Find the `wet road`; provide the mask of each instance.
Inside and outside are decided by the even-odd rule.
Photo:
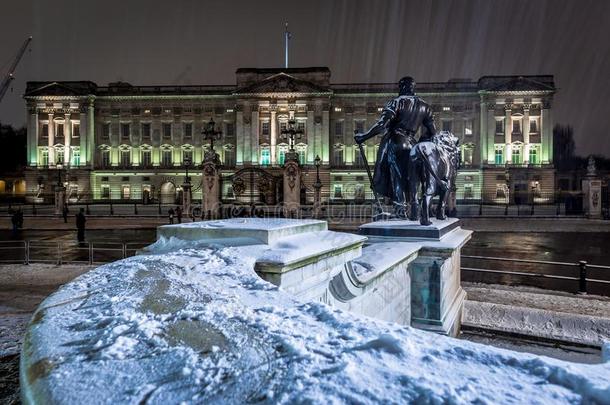
[[[463,255],[525,259],[576,263],[582,259],[592,264],[610,265],[610,233],[584,233],[580,232],[534,233],[476,232],[463,250]],[[17,240],[30,240],[30,257],[34,260],[57,260],[58,253],[57,242],[61,243],[63,249],[62,256],[63,261],[87,261],[89,254],[88,245],[79,247],[76,241],[76,231],[40,231],[26,230],[15,236],[9,231],[0,231],[0,258],[5,259],[22,259],[24,252],[23,244],[11,242]],[[111,261],[122,257],[122,244],[127,242],[128,256],[137,249],[155,241],[157,232],[152,229],[122,230],[87,230],[86,240],[93,243],[95,261]],[[522,284],[545,288],[576,292],[578,287],[577,281],[540,279],[522,276],[492,274],[463,271],[463,281],[509,284]],[[462,263],[463,267],[543,273],[574,277],[578,276],[580,270],[576,267],[564,267],[534,264],[513,263],[470,259],[463,258]],[[610,280],[610,269],[589,269],[588,278]],[[610,295],[610,285],[588,283],[588,289],[590,293]]]

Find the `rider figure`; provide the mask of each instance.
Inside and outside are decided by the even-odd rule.
[[[411,77],[406,76],[399,80],[399,95],[388,103],[383,110],[380,118],[367,132],[354,135],[355,143],[360,144],[384,131],[379,148],[374,172],[373,187],[377,193],[392,200],[394,204],[395,215],[402,218],[406,218],[406,203],[409,199],[407,195],[408,191],[408,161],[411,148],[416,142],[429,141],[436,135],[436,130],[432,110],[429,105],[414,94],[415,80]],[[418,141],[416,141],[415,136],[421,125],[425,126]]]

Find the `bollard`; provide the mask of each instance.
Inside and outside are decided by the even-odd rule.
[[[479,216],[482,216],[483,206],[482,200],[479,205]]]
[[[534,209],[535,206],[533,202],[531,206],[531,211],[530,215],[534,215],[534,212],[535,208]]]
[[[111,201],[110,203],[110,214],[111,216],[114,215],[113,205]]]
[[[137,204],[134,203],[134,215],[138,215]]]
[[[587,294],[587,262],[585,261],[579,261],[580,272],[579,281],[579,289],[578,294]]]
[[[36,210],[36,206],[34,202],[32,205],[32,212],[35,217],[37,213]]]
[[[91,242],[87,243],[89,244],[89,263],[90,265],[93,264],[93,243]]]
[[[86,215],[90,215],[91,214],[90,211],[89,203],[87,203],[86,206]]]
[[[507,216],[508,214],[508,210],[509,206],[507,203],[505,206],[505,210],[504,215]]]

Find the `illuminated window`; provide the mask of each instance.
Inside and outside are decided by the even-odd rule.
[[[340,166],[344,164],[343,157],[343,150],[341,149],[335,149],[333,152],[333,164],[337,166]]]
[[[359,149],[360,148],[355,148],[354,151],[354,165],[358,167],[365,167],[364,159],[363,158],[362,154]],[[366,154],[366,145],[362,145],[363,149]]]
[[[62,147],[57,147],[55,151],[56,161],[55,163],[58,164],[64,164],[64,148]]]
[[[470,145],[464,145],[462,149],[462,161],[464,165],[472,165],[473,161],[473,151],[474,149],[471,143]]]
[[[162,124],[163,138],[166,139],[171,139],[172,133],[172,128],[171,123],[164,123]]]
[[[288,148],[280,146],[278,152],[278,164],[280,165],[284,165],[285,161],[285,156]]]
[[[512,151],[512,157],[511,159],[513,164],[523,164],[521,147],[519,146],[514,145]]]
[[[230,167],[236,166],[235,165],[235,148],[231,145],[226,145],[225,148],[224,161],[224,165]]]
[[[270,152],[269,148],[264,148],[262,149],[261,150],[261,155],[260,164],[264,166],[266,166],[270,164]]]
[[[49,131],[48,130],[49,128],[47,123],[43,123],[41,127],[41,136],[44,138],[48,138]]]
[[[101,188],[101,198],[104,199],[109,199],[110,197],[110,189],[108,185],[102,185]]]
[[[530,130],[529,128],[530,133],[536,133],[538,132],[538,128],[537,119],[533,118],[535,119],[530,119]]]
[[[121,198],[124,199],[130,199],[131,197],[130,189],[131,191],[130,185],[123,185],[121,191]]]
[[[339,199],[343,198],[342,197],[342,184],[335,184],[334,187],[333,194],[334,198]]]
[[[41,152],[41,160],[40,162],[42,166],[48,166],[49,162],[49,153],[47,149],[43,149]]]
[[[341,112],[342,110],[342,108],[340,107],[334,107],[334,111],[337,112]]]
[[[72,149],[72,166],[80,166],[80,149],[77,147],[76,147]]]
[[[192,161],[193,156],[192,149],[187,149],[183,150],[183,164],[186,165],[188,161],[188,164],[192,164],[193,160]]]
[[[464,135],[469,136],[467,135],[472,135],[472,120],[465,120],[464,123]]]
[[[538,153],[537,148],[532,147],[529,151],[529,163],[532,164],[538,164]]]
[[[452,109],[450,107],[446,106],[444,106],[443,109],[443,111],[449,111]]]
[[[470,199],[474,198],[473,185],[474,184],[464,184],[464,199]]]
[[[496,128],[495,130],[496,134],[503,134],[504,132],[504,120],[502,119],[497,119],[496,122]]]
[[[495,152],[495,158],[494,160],[495,164],[500,165],[504,163],[503,150],[503,148],[501,147],[496,147]]]

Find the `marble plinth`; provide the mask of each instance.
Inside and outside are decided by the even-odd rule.
[[[445,220],[432,219],[432,225],[426,226],[422,226],[418,221],[400,220],[392,220],[373,222],[361,225],[359,228],[359,234],[369,236],[395,238],[423,239],[440,240],[444,236],[460,226],[459,219],[455,218],[449,218]]]

